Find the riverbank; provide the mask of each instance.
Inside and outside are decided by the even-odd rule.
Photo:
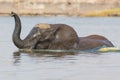
[[[94,17],[92,16],[120,16],[120,1],[114,0],[109,1],[109,2],[106,0],[90,0],[86,1],[82,0],[59,0],[61,1],[55,0],[37,0],[33,1],[31,0],[27,1],[19,0],[10,0],[6,1],[0,0],[0,15],[5,16],[5,15],[9,15],[11,11],[13,11],[19,14],[20,15],[31,15],[35,16],[33,15],[48,16],[88,16],[86,17],[90,16]]]

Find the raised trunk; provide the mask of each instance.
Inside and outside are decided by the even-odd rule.
[[[24,40],[21,40],[20,36],[21,30],[21,22],[19,17],[16,13],[12,12],[11,15],[14,17],[15,21],[15,27],[12,38],[13,38],[13,41],[15,45],[19,48],[24,48]]]

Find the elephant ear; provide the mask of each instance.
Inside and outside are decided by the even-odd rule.
[[[52,27],[48,29],[41,30],[42,34],[41,32],[42,36],[42,41],[49,40],[51,40],[55,38],[55,35],[56,33],[59,29],[59,27]]]

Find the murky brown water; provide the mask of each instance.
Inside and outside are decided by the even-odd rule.
[[[119,80],[120,78],[119,73],[120,75],[120,53],[118,52],[112,52],[96,54],[86,53],[63,55],[58,55],[60,54],[55,55],[43,54],[30,54],[26,53],[14,54],[18,49],[15,47],[12,41],[12,35],[14,27],[14,19],[11,17],[0,17],[0,80]],[[24,38],[29,32],[35,24],[40,23],[64,23],[73,26],[73,27],[77,32],[79,36],[85,36],[93,34],[99,34],[104,36],[111,40],[115,46],[120,47],[120,36],[119,38],[120,30],[120,18],[116,18],[112,17],[108,18],[91,18],[63,17],[21,17],[22,23],[23,29],[22,27],[22,32],[21,37]]]

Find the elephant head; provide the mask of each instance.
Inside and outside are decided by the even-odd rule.
[[[42,49],[40,48],[44,49],[42,48],[47,48],[47,47],[49,44],[48,40],[51,40],[52,39],[52,35],[56,32],[57,28],[50,28],[52,27],[48,24],[38,24],[34,27],[33,28],[26,38],[22,40],[20,37],[21,29],[21,21],[19,17],[16,13],[12,12],[11,11],[11,15],[14,17],[15,21],[15,27],[12,38],[14,43],[17,47],[21,49],[27,48],[30,49],[28,48],[33,49],[38,48]],[[42,45],[44,46],[41,46]]]
[[[76,49],[77,47],[78,41],[79,43],[78,37],[76,33],[73,28],[67,25],[63,24],[38,24],[34,27],[33,28],[26,38],[22,40],[20,37],[21,29],[21,22],[19,17],[16,13],[12,12],[11,11],[11,15],[14,17],[15,21],[15,28],[13,34],[13,41],[15,45],[19,48],[25,49],[23,48],[38,49]]]

